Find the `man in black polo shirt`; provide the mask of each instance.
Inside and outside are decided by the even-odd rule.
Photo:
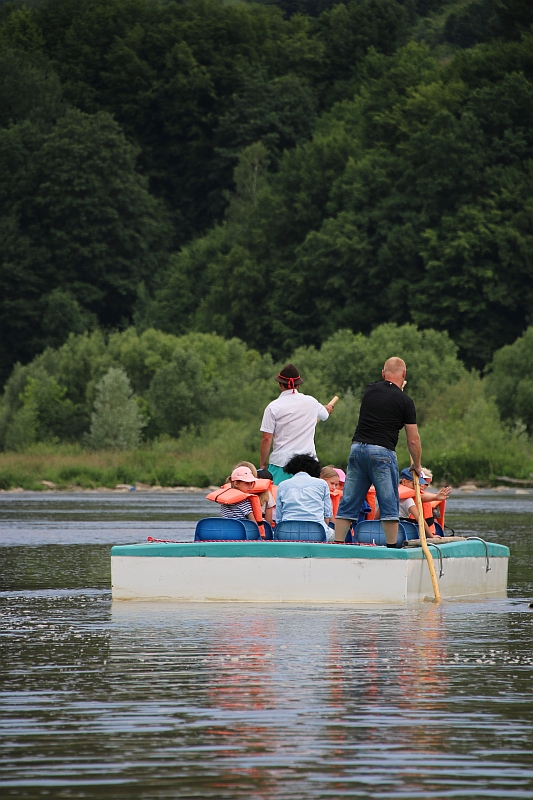
[[[402,392],[405,384],[406,366],[402,359],[394,357],[386,361],[382,373],[383,381],[372,383],[367,386],[362,400],[358,424],[353,439],[343,496],[338,510],[335,528],[335,542],[344,542],[351,523],[357,520],[361,506],[371,485],[375,487],[380,509],[380,517],[388,547],[395,547],[398,533],[399,509],[398,486],[399,482],[398,467],[395,450],[400,430],[405,427],[408,447],[414,463],[413,469],[420,475],[421,467],[421,444],[416,422],[416,410],[413,400]]]

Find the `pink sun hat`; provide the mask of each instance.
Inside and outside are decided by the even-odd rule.
[[[242,481],[248,483],[254,483],[256,480],[256,478],[248,467],[242,466],[235,468],[231,474],[231,481]]]
[[[345,483],[346,479],[346,477],[345,473],[342,469],[338,468],[334,468],[338,475],[341,483]]]

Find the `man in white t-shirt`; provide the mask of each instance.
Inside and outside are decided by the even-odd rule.
[[[320,404],[313,396],[301,394],[295,388],[304,382],[293,364],[287,364],[276,377],[281,393],[278,399],[271,402],[265,410],[261,424],[260,467],[265,468],[268,462],[268,469],[273,477],[274,484],[278,485],[293,475],[284,472],[283,468],[294,455],[304,453],[316,457],[314,438],[315,428],[318,420],[326,421],[333,410],[333,406]],[[271,445],[273,449],[269,459]]]

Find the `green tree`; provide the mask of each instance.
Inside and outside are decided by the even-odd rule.
[[[163,209],[147,190],[145,180],[135,171],[136,149],[127,142],[117,125],[107,114],[87,115],[70,109],[47,134],[26,122],[0,131],[0,238],[2,242],[0,280],[0,368],[5,378],[16,360],[28,361],[48,341],[66,338],[70,329],[75,332],[95,318],[104,326],[120,325],[130,317],[140,280],[150,283],[165,261],[168,230]],[[50,311],[59,304],[63,307],[64,328],[54,328]]]
[[[486,378],[487,392],[495,398],[502,419],[510,423],[524,423],[529,435],[533,434],[533,327],[529,327],[522,337],[518,338],[512,345],[505,346],[495,353]]]
[[[59,384],[40,364],[35,364],[30,367],[16,369],[7,386],[2,417],[0,424],[0,443],[8,450],[22,450],[37,441],[76,441],[84,430],[84,420],[82,410],[67,397],[67,389]]]
[[[295,75],[291,74],[271,79],[260,72],[244,76],[242,86],[232,99],[231,107],[220,117],[215,133],[218,153],[227,158],[232,167],[237,160],[240,151],[260,140],[269,152],[271,162],[276,166],[283,151],[309,139],[317,113],[317,100],[309,84]]]
[[[210,409],[212,399],[204,380],[203,364],[196,354],[182,350],[174,353],[172,361],[158,370],[151,383],[149,394],[154,419],[161,432],[177,437],[184,428],[204,422]]]
[[[350,85],[355,89],[353,81],[362,62],[371,47],[385,55],[392,55],[399,46],[406,42],[408,34],[408,15],[406,9],[396,0],[353,0],[347,3],[338,3],[330,10],[324,12],[316,22],[316,34],[325,47],[324,62],[324,77],[330,88],[334,85],[333,98],[340,99],[348,94]]]
[[[223,216],[225,206],[224,193],[230,184],[235,152],[265,134],[271,138],[274,150],[289,145],[307,135],[316,104],[308,84],[321,70],[322,46],[311,34],[309,23],[303,16],[285,22],[279,9],[245,3],[224,5],[216,0],[193,0],[187,3],[140,0],[91,0],[82,4],[68,0],[50,0],[39,7],[36,17],[45,41],[45,50],[61,78],[67,100],[85,112],[108,111],[120,122],[129,138],[141,145],[140,167],[149,178],[151,190],[165,200],[174,222],[177,241],[182,244]],[[237,126],[229,139],[232,122]]]
[[[102,379],[97,387],[89,437],[89,442],[94,449],[116,449],[120,450],[135,449],[139,445],[142,429],[146,424],[142,417],[140,409],[132,395],[131,387],[127,376],[124,370],[120,368],[111,368]]]
[[[0,129],[28,120],[38,125],[47,127],[65,111],[60,82],[50,66],[42,56],[29,56],[25,53],[3,45],[0,27]]]
[[[531,30],[533,23],[533,8],[529,0],[494,0],[494,8],[496,19],[493,25],[493,33],[507,39],[519,39],[524,34]]]
[[[283,155],[277,174],[268,176],[240,226],[229,224],[192,245],[172,262],[166,281],[158,291],[151,324],[157,324],[157,308],[171,309],[173,298],[186,297],[189,324],[227,336],[237,335],[252,346],[282,356],[302,345],[318,345],[342,327],[365,333],[386,322],[415,324],[450,332],[468,366],[482,369],[497,348],[515,339],[530,322],[532,277],[530,207],[533,148],[533,73],[527,54],[533,44],[533,36],[516,44],[475,48],[453,69],[443,71],[424,47],[412,43],[391,57],[370,53],[361,67],[361,85],[354,100],[341,103],[319,121],[312,140]],[[495,79],[482,82],[481,59]],[[250,314],[250,305],[263,309],[260,316]],[[193,287],[200,279],[202,293]]]

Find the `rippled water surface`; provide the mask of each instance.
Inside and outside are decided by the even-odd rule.
[[[527,606],[533,599],[533,496],[477,494],[451,500],[447,522],[457,529],[507,544],[511,549],[509,599],[474,603],[421,604],[415,607],[322,607],[233,604],[111,604],[109,545],[155,538],[193,538],[194,520],[213,510],[198,494],[26,494],[0,494],[1,715],[0,720],[0,793],[2,797],[175,798],[533,798],[533,612]]]

